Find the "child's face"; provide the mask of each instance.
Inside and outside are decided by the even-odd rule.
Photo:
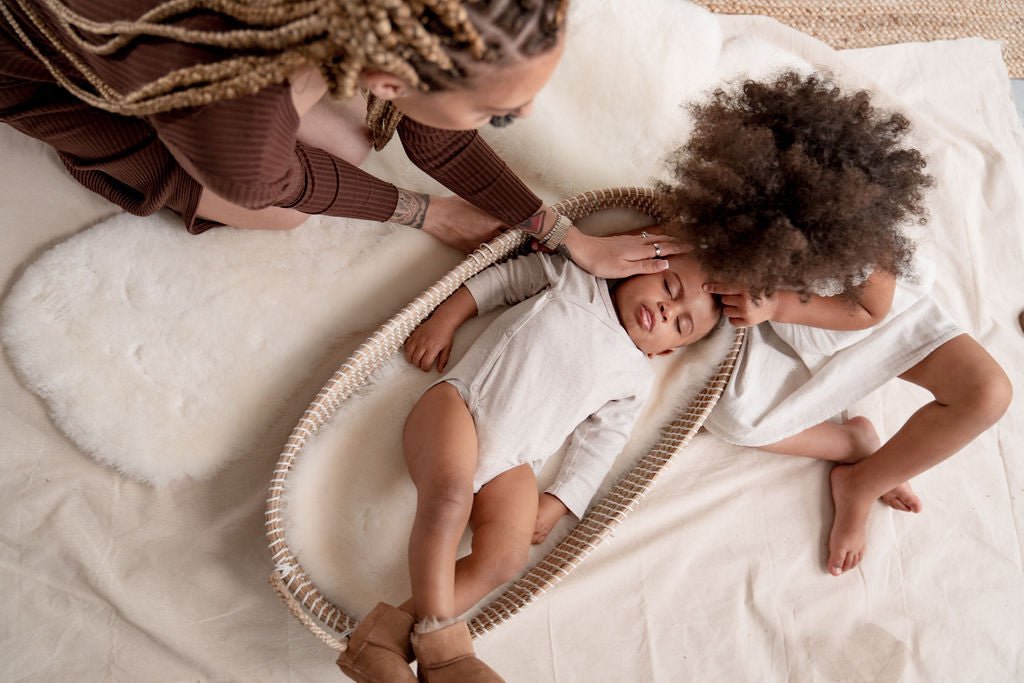
[[[649,355],[668,353],[677,347],[692,343],[706,336],[716,325],[720,317],[720,309],[711,294],[702,291],[705,276],[695,258],[689,255],[676,255],[668,258],[669,268],[659,273],[634,276],[620,282],[614,290],[613,299],[620,322],[639,349]]]

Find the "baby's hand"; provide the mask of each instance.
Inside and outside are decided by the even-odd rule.
[[[744,327],[755,326],[765,321],[773,319],[778,305],[778,299],[776,295],[762,295],[755,301],[747,289],[737,286],[718,283],[705,283],[702,288],[706,292],[722,295],[723,313],[734,327]]]
[[[542,493],[539,498],[537,518],[531,544],[538,544],[544,541],[554,526],[562,516],[569,514],[569,510],[560,499],[548,493]]]
[[[407,361],[425,371],[429,371],[435,363],[439,372],[444,370],[450,355],[455,329],[448,321],[441,316],[435,315],[424,322],[411,333],[404,346]]]

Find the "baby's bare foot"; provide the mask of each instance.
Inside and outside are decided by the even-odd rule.
[[[846,421],[843,425],[850,433],[852,440],[852,455],[844,462],[855,463],[871,455],[881,447],[881,441],[873,425],[866,417],[856,416]]]
[[[918,513],[923,507],[920,498],[915,494],[908,481],[896,487],[880,497],[884,503],[897,510]]]
[[[866,526],[873,500],[856,494],[850,482],[853,468],[851,465],[835,465],[830,474],[831,489],[835,510],[835,516],[828,543],[829,553],[827,569],[831,574],[837,576],[857,566],[861,561],[866,545]]]

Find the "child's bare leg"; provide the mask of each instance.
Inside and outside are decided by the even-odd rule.
[[[877,451],[881,442],[871,422],[866,417],[856,416],[841,424],[829,422],[822,423],[781,441],[760,448],[769,452],[810,457],[848,464],[856,463]],[[908,482],[903,482],[881,496],[882,501],[894,509],[917,513],[923,508],[921,502]]]
[[[500,475],[482,487],[474,499],[470,522],[473,532],[471,553],[457,561],[455,568],[454,611],[458,616],[473,607],[491,591],[517,576],[528,560],[531,540],[537,512],[537,481],[529,465],[522,465]],[[413,598],[399,607],[414,614]]]
[[[844,463],[856,463],[879,449],[880,441],[874,428],[870,421],[863,417],[857,416],[842,424],[824,422],[778,442],[758,448],[774,453],[802,456]]]
[[[417,507],[409,545],[410,576],[415,603],[414,616],[450,619],[458,614],[454,604],[454,581],[457,546],[466,528],[473,503],[473,479],[477,463],[477,441],[474,421],[462,397],[451,384],[443,383],[429,389],[415,405],[406,422],[403,441],[406,462],[417,491]]]
[[[897,433],[872,456],[852,465],[836,465],[831,474],[832,494],[835,507],[835,518],[829,540],[829,557],[827,567],[835,576],[856,566],[862,557],[865,545],[865,530],[872,503],[886,492],[944,460],[962,448],[999,419],[1008,407],[1012,391],[1008,378],[996,362],[973,338],[965,334],[946,342],[900,377],[931,391],[935,399],[918,410]]]

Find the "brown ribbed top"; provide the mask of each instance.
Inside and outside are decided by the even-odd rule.
[[[296,141],[299,120],[287,84],[267,87],[254,95],[142,118],[118,116],[87,106],[56,85],[53,78],[0,17],[0,120],[54,147],[76,180],[133,213],[146,215],[166,205],[182,213],[190,230],[198,232],[214,224],[195,220],[194,212],[203,186],[243,207],[286,206],[305,212],[387,221],[395,209],[398,189],[339,158]],[[448,131],[431,128],[407,119],[398,127],[402,143],[413,162],[448,188],[511,226],[530,216],[542,203],[474,131]],[[138,39],[112,56],[75,52],[115,90],[126,93],[176,68],[216,60],[223,51],[156,38]],[[155,0],[65,0],[72,10],[98,21],[137,17],[157,4]],[[217,14],[196,12],[174,19],[177,25],[206,30],[237,28],[236,23]],[[9,7],[25,32],[41,47],[47,43],[15,7]],[[53,58],[66,74],[75,73],[62,58]],[[60,35],[61,27],[50,18],[50,29]]]

